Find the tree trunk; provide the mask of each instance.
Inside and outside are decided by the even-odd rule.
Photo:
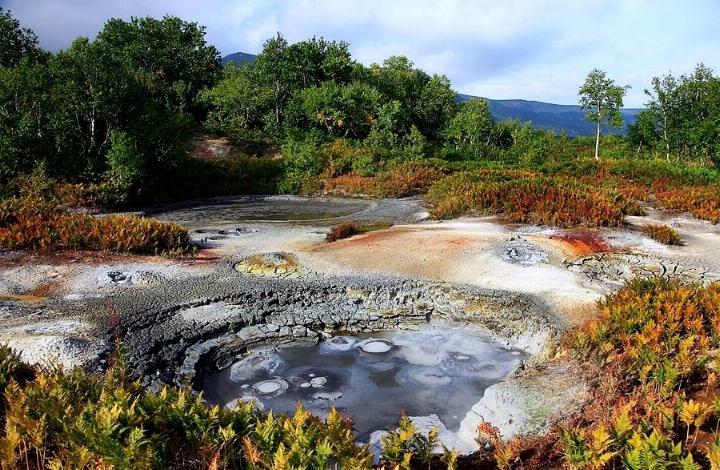
[[[663,111],[663,135],[665,143],[666,151],[666,160],[670,163],[670,159],[669,155],[670,151],[668,138],[667,131],[667,116]]]
[[[595,160],[599,160],[599,148],[600,128],[600,124],[599,120],[598,120],[596,128],[596,133],[595,154]]]

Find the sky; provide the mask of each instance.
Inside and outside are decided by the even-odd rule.
[[[577,90],[588,72],[595,67],[604,70],[619,84],[632,86],[625,99],[626,107],[641,107],[646,100],[643,93],[651,78],[671,71],[676,74],[688,73],[701,61],[720,73],[720,0],[289,0],[0,0],[0,6],[11,11],[23,24],[36,32],[43,48],[55,51],[68,47],[77,36],[94,37],[107,19],[117,17],[174,15],[207,26],[207,39],[224,55],[235,52],[259,53],[266,39],[280,31],[291,43],[314,36],[347,41],[354,57],[365,64],[380,63],[390,55],[406,55],[419,67],[430,73],[446,74],[458,92],[496,99],[524,99],[566,104],[577,104]]]

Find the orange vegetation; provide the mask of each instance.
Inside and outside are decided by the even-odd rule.
[[[450,176],[433,185],[427,195],[427,199],[433,206],[431,214],[438,218],[469,214],[479,215],[488,214],[502,214],[507,221],[568,227],[579,226],[620,226],[623,222],[624,217],[631,209],[631,204],[617,193],[587,185],[568,178],[535,176],[529,174],[521,176],[506,172],[483,171],[460,173]]]
[[[599,232],[588,230],[573,230],[550,236],[550,239],[558,240],[568,245],[572,252],[578,256],[583,256],[594,253],[600,253],[613,251],[611,247]]]

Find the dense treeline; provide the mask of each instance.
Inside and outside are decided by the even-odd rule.
[[[532,128],[529,123],[494,121],[486,102],[477,98],[458,105],[455,92],[446,76],[428,74],[400,55],[366,67],[353,59],[346,43],[315,38],[291,44],[279,34],[267,41],[254,64],[220,66],[218,51],[206,42],[204,27],[173,17],[108,21],[95,39],[79,38],[66,50],[53,54],[39,49],[37,37],[5,11],[0,10],[0,188],[5,195],[15,193],[17,176],[37,172],[68,181],[98,183],[104,204],[120,205],[222,193],[261,192],[312,192],[333,186],[326,181],[342,176],[362,178],[379,176],[408,161],[432,162],[442,167],[462,163],[536,168],[593,154],[591,138],[572,139]],[[670,75],[652,80],[648,106],[629,129],[627,138],[603,137],[603,158],[661,158],[711,165],[720,162],[720,79],[701,63],[692,75],[676,78]],[[232,158],[204,160],[187,156],[192,137],[202,131],[226,135],[239,150]],[[589,118],[599,123],[623,125],[615,120],[622,96],[604,113],[589,108]],[[600,71],[593,71],[599,77],[612,84]]]
[[[667,159],[708,159],[720,164],[720,78],[714,76],[712,70],[700,63],[691,75],[681,75],[678,79],[671,74],[660,77],[653,78],[651,88],[645,91],[649,98],[648,107],[638,115],[635,123],[629,127],[628,139],[639,151],[645,146],[654,154],[661,154]]]
[[[215,48],[206,44],[203,27],[174,18],[154,19],[110,20],[93,42],[80,37],[67,49],[55,55],[39,50],[35,36],[23,29],[5,11],[0,18],[3,37],[19,36],[15,49],[5,54],[0,73],[0,177],[5,184],[14,176],[40,168],[52,176],[105,182],[112,199],[122,202],[131,195],[153,190],[169,166],[176,165],[183,154],[192,131],[202,112],[195,101],[199,91],[213,84],[219,69],[219,57]]]

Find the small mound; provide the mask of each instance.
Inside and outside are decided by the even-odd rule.
[[[380,354],[388,352],[393,348],[393,344],[389,342],[384,340],[373,339],[369,339],[361,342],[358,346],[361,350],[367,353],[376,354]]]
[[[299,275],[300,266],[296,257],[290,253],[280,252],[271,252],[273,253],[260,254],[245,258],[235,264],[234,269],[243,274],[263,277],[268,276],[290,277]]]
[[[260,395],[277,395],[281,394],[287,390],[289,386],[285,380],[279,379],[272,379],[259,382],[254,384],[252,388]]]
[[[282,373],[288,366],[286,362],[278,355],[274,353],[265,351],[261,351],[248,356],[236,363],[231,367],[230,376],[230,380],[237,383],[251,380],[264,373],[271,375]]]

